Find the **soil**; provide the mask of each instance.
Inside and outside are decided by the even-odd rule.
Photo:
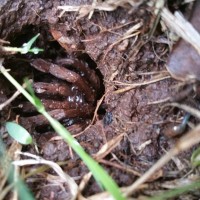
[[[130,185],[142,174],[148,169],[168,150],[175,144],[177,137],[173,138],[169,135],[175,123],[180,123],[180,119],[184,114],[182,110],[171,108],[163,108],[164,103],[157,102],[169,98],[174,99],[180,90],[177,86],[178,82],[169,76],[165,66],[169,55],[169,45],[165,42],[161,42],[167,40],[167,34],[163,33],[159,24],[151,39],[148,36],[155,20],[153,9],[144,2],[133,9],[130,5],[120,6],[111,12],[95,11],[89,20],[87,16],[79,18],[78,12],[66,12],[60,17],[56,6],[91,4],[92,0],[74,1],[67,0],[41,1],[37,0],[29,3],[23,0],[12,1],[6,0],[0,4],[0,39],[10,41],[10,46],[20,46],[38,33],[40,33],[36,46],[45,50],[37,55],[6,55],[4,65],[11,70],[11,74],[22,84],[24,76],[42,76],[40,72],[30,68],[29,62],[36,57],[53,61],[63,58],[70,58],[74,57],[96,63],[96,72],[101,77],[103,85],[99,99],[105,94],[105,98],[102,102],[94,122],[90,127],[86,128],[90,123],[92,119],[80,120],[68,127],[72,134],[77,135],[77,140],[90,155],[95,155],[103,145],[112,140],[118,141],[118,145],[113,148],[104,158],[99,159],[100,164],[108,171],[120,187]],[[63,140],[54,137],[58,135],[48,127],[39,129],[34,127],[30,131],[36,142],[38,151],[31,145],[23,147],[24,151],[39,155],[45,159],[57,162],[65,161],[67,164],[62,165],[63,170],[72,177],[76,177],[76,182],[79,183],[88,170],[79,158]],[[37,199],[69,199],[67,186],[63,185],[64,189],[60,186],[51,184],[43,178],[43,182],[39,177],[33,184],[30,177],[26,180]],[[160,176],[153,181],[148,190],[152,190],[165,180],[171,180],[181,177],[189,171],[188,161],[191,156],[191,151],[180,154],[178,158],[184,165],[184,170],[178,170],[176,163],[172,161],[165,166]],[[2,126],[6,120],[12,121],[16,119],[16,115],[20,115],[19,109],[14,107],[24,102],[24,98],[20,96],[0,112]],[[0,104],[4,102],[14,93],[15,89],[0,75]],[[102,191],[92,178],[82,194],[86,197]],[[133,25],[142,23],[137,36],[120,40]],[[66,39],[63,43],[52,37],[52,31],[58,31]],[[167,78],[144,86],[143,82],[165,77]],[[140,82],[142,85],[125,90],[129,85]],[[142,190],[137,196],[149,193]],[[5,138],[5,143],[10,144],[10,140]],[[118,135],[124,136],[117,140]],[[47,172],[55,174],[51,171]]]

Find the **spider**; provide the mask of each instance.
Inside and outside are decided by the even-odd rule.
[[[94,70],[89,67],[88,63],[85,62],[76,58],[74,59],[60,59],[55,64],[40,58],[32,61],[31,64],[35,69],[39,71],[47,74],[51,74],[53,77],[50,83],[44,81],[44,74],[41,82],[34,82],[33,86],[35,93],[41,97],[41,100],[47,110],[51,116],[60,121],[65,119],[86,118],[90,117],[93,114],[101,86],[99,77]],[[21,124],[27,127],[33,127],[47,125],[48,123],[46,119],[41,115],[36,115],[25,117],[21,117]],[[35,111],[34,107],[28,102],[22,103],[22,111],[25,113],[34,113]]]

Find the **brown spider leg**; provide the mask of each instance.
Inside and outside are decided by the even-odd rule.
[[[77,73],[60,66],[43,60],[44,59],[35,59],[31,64],[33,67],[45,73],[49,73],[60,79],[65,80],[76,85],[79,89],[85,96],[85,97],[88,102],[94,102],[95,100],[95,96],[93,91],[87,82],[78,74]]]
[[[58,62],[58,64],[65,65],[70,65],[82,72],[83,72],[84,75],[88,81],[92,86],[95,90],[95,91],[99,91],[100,87],[100,80],[98,76],[94,70],[90,68],[86,62],[80,60],[80,61],[76,59],[59,59]]]
[[[55,95],[66,96],[70,96],[74,95],[71,89],[71,87],[70,87],[66,84],[55,83],[51,83],[37,82],[38,83],[33,83],[33,87],[35,92],[39,94],[43,94],[44,93],[48,95],[53,95],[57,96]]]
[[[84,104],[80,104],[75,102],[63,101],[53,100],[47,99],[43,99],[41,100],[43,104],[47,111],[58,109],[64,109],[69,110],[75,108],[79,106],[84,106]],[[36,108],[29,102],[24,102],[22,108],[21,108],[24,113],[36,112]],[[87,105],[86,103],[85,105]]]
[[[48,112],[53,118],[59,121],[66,118],[84,117],[88,117],[91,116],[94,111],[94,107],[93,107],[89,105],[84,105],[78,108],[74,108],[69,110],[63,109],[59,109],[53,110]],[[36,115],[38,116],[26,117],[21,117],[20,120],[20,124],[26,128],[30,128],[32,127],[46,125],[49,123],[47,119],[42,115]]]

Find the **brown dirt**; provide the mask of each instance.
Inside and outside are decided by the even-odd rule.
[[[111,152],[99,161],[116,181],[119,186],[127,186],[133,183],[137,177],[148,169],[174,144],[176,139],[169,138],[165,135],[173,125],[174,121],[184,114],[179,109],[161,109],[164,104],[150,104],[154,102],[174,96],[177,92],[176,86],[177,82],[170,78],[134,88],[124,92],[119,92],[119,89],[125,89],[126,84],[141,83],[161,77],[166,73],[165,64],[168,57],[168,45],[157,41],[161,38],[168,38],[158,29],[150,40],[145,39],[150,30],[154,19],[151,9],[144,3],[135,10],[120,7],[111,12],[95,12],[90,20],[85,17],[77,20],[77,13],[65,13],[62,17],[58,18],[57,6],[64,5],[73,5],[90,4],[92,1],[41,1],[37,0],[29,3],[23,0],[12,1],[6,0],[0,7],[0,39],[11,41],[11,46],[20,46],[38,32],[42,34],[36,43],[38,47],[46,49],[43,54],[31,56],[7,56],[5,65],[12,69],[11,73],[19,80],[25,75],[31,73],[29,68],[25,73],[20,67],[20,63],[12,67],[13,59],[28,59],[36,57],[58,59],[65,56],[69,58],[72,54],[78,57],[87,54],[96,64],[103,77],[106,95],[101,107],[105,113],[99,112],[94,124],[76,139],[90,155],[97,153],[104,144],[119,135],[123,134],[121,141]],[[37,129],[31,132],[34,137],[39,149],[39,155],[46,159],[56,161],[68,161],[62,167],[70,176],[76,177],[77,184],[88,171],[77,155],[73,153],[66,143],[61,140],[51,140],[56,134],[52,131],[44,131],[38,134]],[[30,186],[39,199],[49,199],[54,192],[54,199],[67,199],[67,190],[62,190],[57,186],[49,186],[48,181],[41,182],[39,181]],[[170,180],[180,177],[188,171],[186,163],[183,171],[178,171],[176,164],[171,161],[164,169],[163,173],[158,181],[151,185],[151,189],[158,187],[158,183],[166,179]],[[134,36],[112,46],[112,44],[119,40],[128,29],[139,22],[143,23],[136,41]],[[62,49],[52,38],[50,30],[58,30],[73,43],[68,44],[66,50]],[[0,76],[0,103],[4,102],[15,90]],[[86,196],[102,191],[92,178],[83,193]],[[15,112],[8,114],[13,105],[10,105],[2,111],[0,115],[2,123],[9,118],[9,120],[15,119]],[[74,135],[82,131],[80,124],[68,127]],[[184,163],[192,156],[189,151],[177,157]],[[37,154],[32,145],[23,149],[32,153]],[[112,114],[110,121],[105,119],[105,115]],[[143,148],[140,147],[148,142]],[[17,103],[23,99],[19,98]],[[171,174],[172,170],[176,176]]]

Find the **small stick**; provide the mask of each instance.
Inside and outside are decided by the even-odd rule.
[[[17,90],[8,100],[1,104],[0,105],[0,110],[1,110],[8,105],[16,98],[18,97],[16,96],[20,96],[18,95],[22,93],[21,92]]]
[[[21,93],[18,89],[9,99],[4,102],[5,103],[0,104],[0,111],[5,107],[8,105],[18,97]],[[24,89],[26,86],[25,82],[22,86],[23,86]]]
[[[119,89],[113,92],[115,94],[123,93],[133,89],[137,87],[150,84],[163,80],[170,78],[172,77],[170,76],[167,76],[157,79],[152,80],[143,82],[144,83],[135,83],[130,86],[124,87],[126,88]]]

